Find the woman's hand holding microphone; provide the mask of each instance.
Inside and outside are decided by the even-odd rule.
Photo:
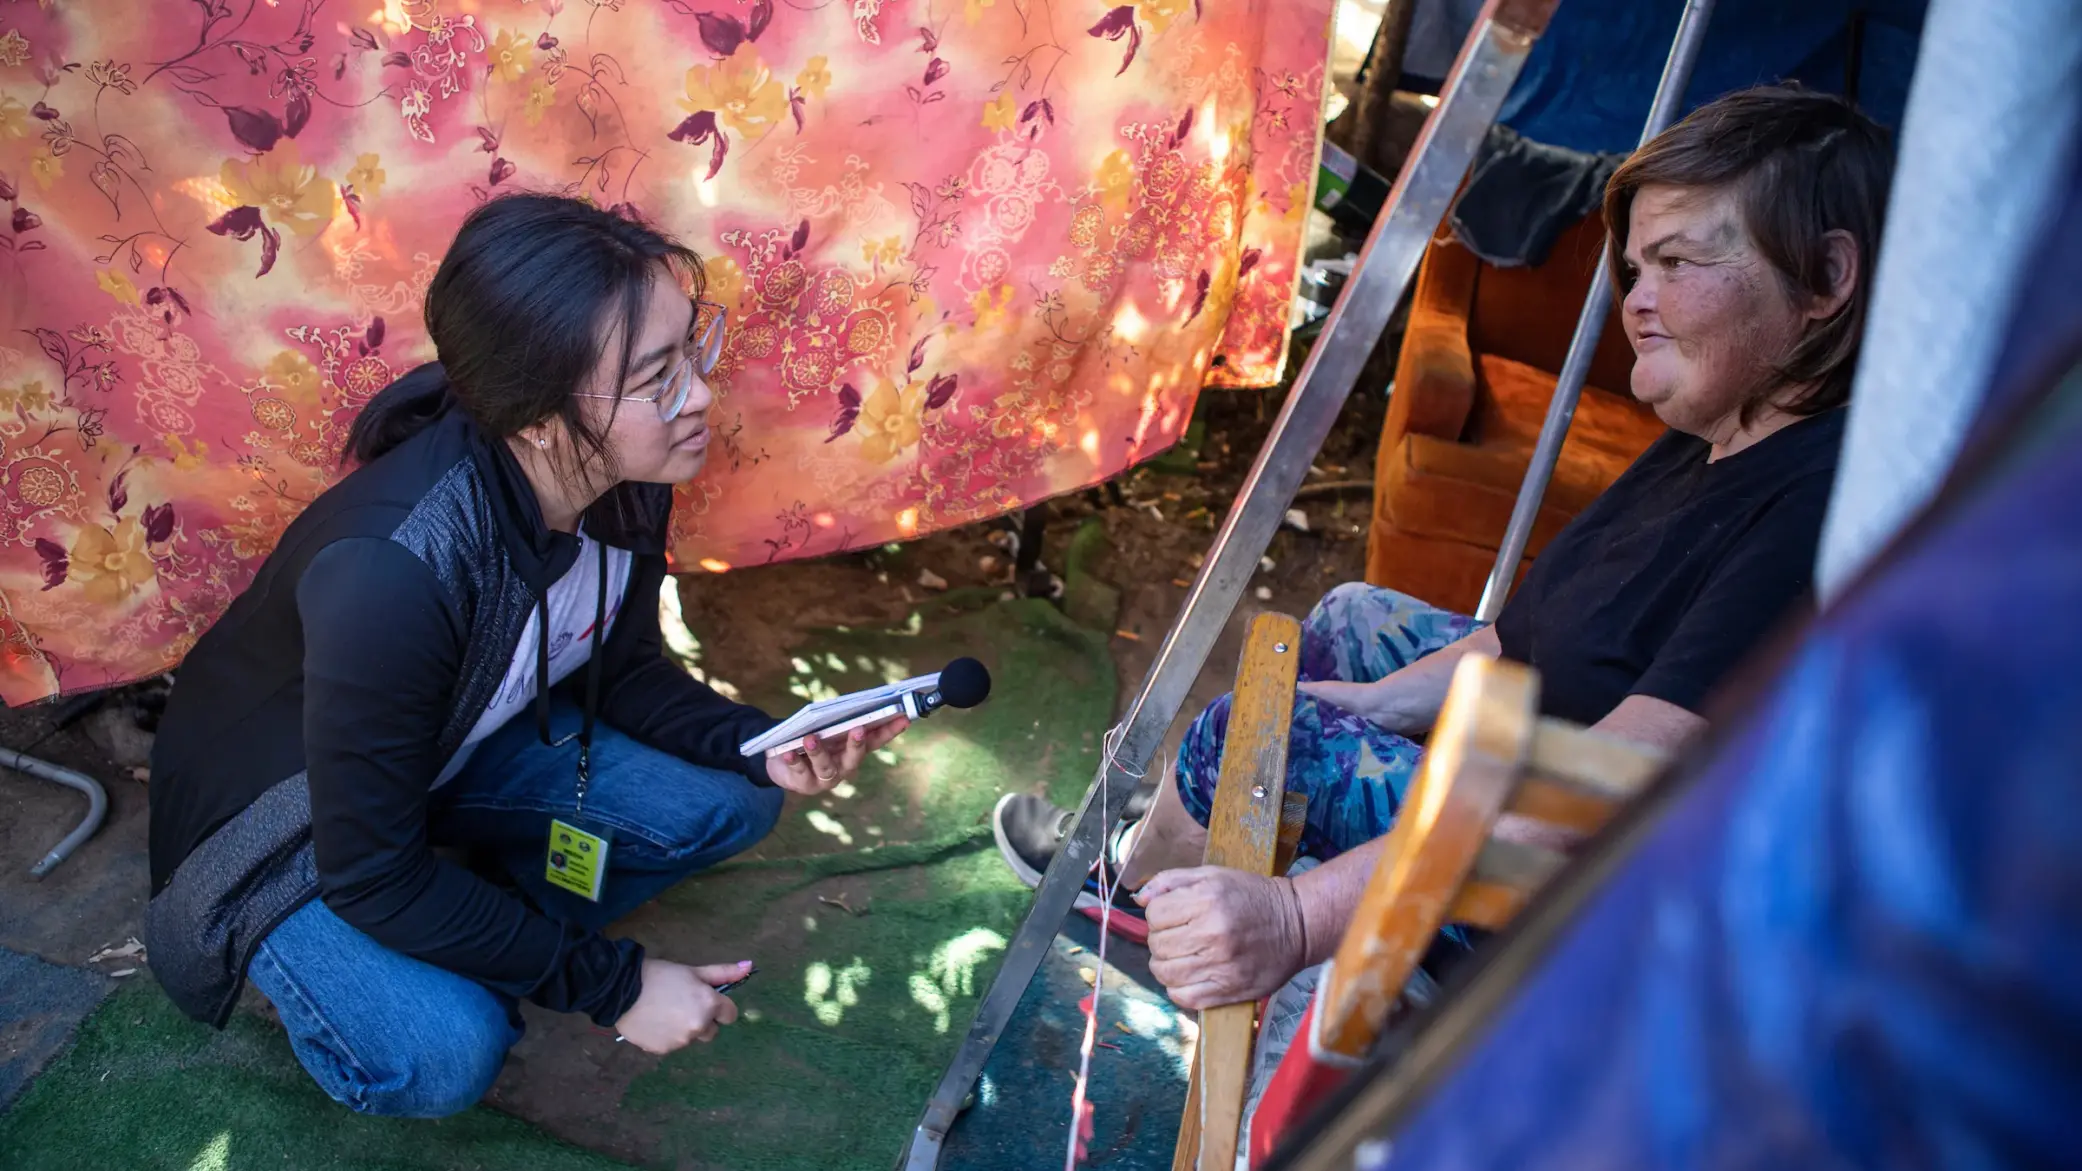
[[[910,726],[910,720],[902,715],[881,723],[831,735],[826,743],[813,734],[805,737],[802,746],[767,759],[767,774],[774,784],[790,792],[805,795],[820,795],[856,773],[869,753],[881,748]]]

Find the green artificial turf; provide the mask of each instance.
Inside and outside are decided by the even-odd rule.
[[[746,688],[748,698],[778,713],[812,697],[935,669],[958,654],[982,659],[994,675],[992,700],[975,710],[938,713],[909,731],[849,789],[812,802],[792,802],[778,829],[754,854],[668,892],[659,916],[712,939],[740,941],[760,965],[760,976],[735,995],[745,1017],[711,1044],[673,1055],[632,1085],[622,1109],[660,1134],[658,1161],[665,1165],[734,1171],[885,1168],[893,1164],[1032,899],[990,844],[989,811],[1004,791],[1035,791],[1073,802],[1090,782],[1116,690],[1104,636],[1078,627],[1044,602],[1022,601],[926,612],[909,630],[828,632],[798,656],[789,679]]]
[[[526,1124],[483,1107],[440,1122],[355,1116],[325,1096],[296,1062],[275,1027],[240,1013],[222,1033],[188,1020],[152,985],[139,981],[117,993],[83,1024],[74,1047],[37,1077],[22,1098],[0,1118],[0,1165],[23,1171],[246,1171],[258,1168],[324,1171],[605,1171],[625,1164],[557,1142]]]

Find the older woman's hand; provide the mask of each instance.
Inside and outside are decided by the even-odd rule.
[[[1145,908],[1149,927],[1150,969],[1176,1005],[1193,1010],[1259,999],[1277,989],[1304,966],[1305,940],[1300,905],[1291,882],[1222,867],[1204,866],[1160,872],[1134,895]]]
[[[824,742],[813,734],[805,737],[801,748],[767,758],[767,775],[780,788],[803,795],[822,794],[855,775],[869,753],[883,747],[909,726],[908,718],[900,716],[881,724],[854,729]]]

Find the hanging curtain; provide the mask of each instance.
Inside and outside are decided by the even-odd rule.
[[[1318,147],[1330,0],[822,0],[160,0],[11,0],[0,7],[0,582],[0,697],[12,703],[130,680],[172,666],[236,595],[296,513],[332,480],[354,411],[395,376],[434,356],[419,319],[424,291],[462,215],[486,197],[519,189],[566,191],[658,222],[706,257],[709,296],[731,308],[709,471],[682,489],[672,548],[680,568],[718,570],[879,544],[988,516],[1113,476],[1176,440],[1203,385],[1265,385],[1278,377]]]

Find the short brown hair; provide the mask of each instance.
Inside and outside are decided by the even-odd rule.
[[[1639,148],[1613,175],[1605,191],[1604,214],[1612,245],[1609,261],[1618,295],[1623,298],[1634,281],[1624,262],[1633,200],[1641,188],[1652,185],[1705,190],[1735,186],[1746,230],[1791,297],[1801,299],[1829,292],[1827,232],[1842,230],[1856,243],[1859,273],[1850,297],[1835,315],[1811,325],[1778,369],[1785,384],[1812,384],[1808,392],[1781,407],[1796,415],[1813,415],[1848,402],[1865,320],[1893,164],[1887,132],[1840,98],[1788,84],[1741,90],[1707,103]]]

